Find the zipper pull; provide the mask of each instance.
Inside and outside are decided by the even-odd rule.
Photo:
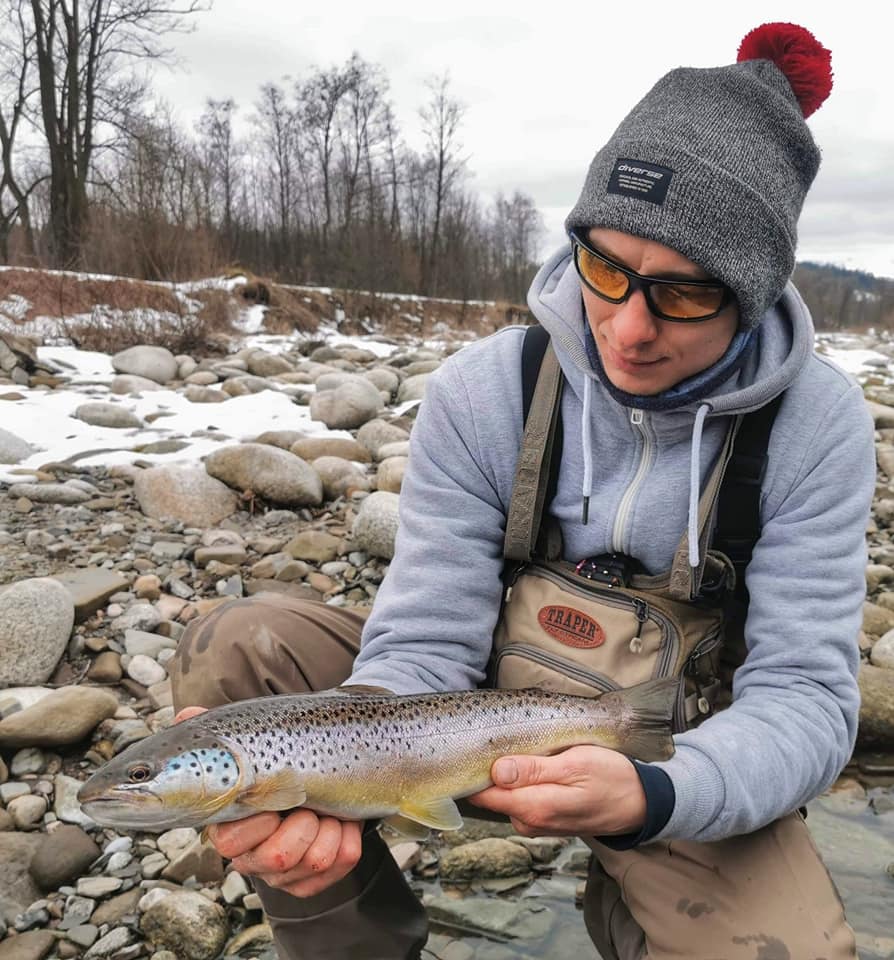
[[[633,424],[638,426],[642,424],[644,416],[644,413],[642,409],[632,408],[630,414],[630,422]]]
[[[646,602],[639,598],[633,598],[634,610],[638,624],[636,633],[629,643],[629,648],[631,653],[638,654],[643,650],[643,642],[641,637],[642,629],[644,623],[648,617],[648,606]]]

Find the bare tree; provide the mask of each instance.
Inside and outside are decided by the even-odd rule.
[[[53,257],[58,264],[73,264],[79,262],[89,214],[88,187],[97,152],[114,139],[144,94],[146,81],[135,74],[136,63],[169,58],[170,52],[163,43],[171,33],[190,29],[190,16],[210,5],[202,0],[4,0],[20,13],[14,40],[37,74],[37,95],[32,119],[45,142],[50,177],[49,210]]]
[[[430,78],[427,83],[431,96],[420,112],[427,141],[427,157],[432,169],[432,186],[434,206],[432,228],[427,254],[423,251],[423,271],[422,286],[423,292],[433,295],[437,292],[439,284],[438,259],[441,236],[441,222],[447,200],[457,178],[463,169],[465,161],[459,157],[460,146],[458,134],[465,107],[449,94],[450,81],[446,72],[443,76]]]

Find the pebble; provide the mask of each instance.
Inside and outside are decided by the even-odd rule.
[[[77,894],[84,897],[99,899],[119,891],[123,884],[123,880],[115,877],[108,877],[99,876],[95,877],[84,877],[78,880],[76,886]]]

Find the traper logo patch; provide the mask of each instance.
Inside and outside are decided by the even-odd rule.
[[[609,179],[607,192],[641,199],[663,206],[674,171],[669,168],[644,161],[623,158],[619,158],[616,162]]]
[[[562,644],[576,648],[593,648],[602,645],[606,638],[603,629],[598,622],[575,608],[562,605],[549,605],[539,609],[538,622],[543,629]]]

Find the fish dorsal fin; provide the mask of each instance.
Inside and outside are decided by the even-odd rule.
[[[398,811],[399,815],[411,821],[439,830],[453,830],[461,828],[463,824],[463,820],[454,801],[448,797],[442,797],[424,801],[408,800],[400,805]]]
[[[291,768],[285,768],[275,773],[262,778],[235,798],[236,803],[252,808],[257,811],[276,811],[289,809],[303,805],[307,798],[303,781]]]
[[[395,814],[384,818],[384,823],[403,836],[408,839],[418,841],[424,841],[428,839],[430,835],[430,829],[425,826],[399,814]]]

